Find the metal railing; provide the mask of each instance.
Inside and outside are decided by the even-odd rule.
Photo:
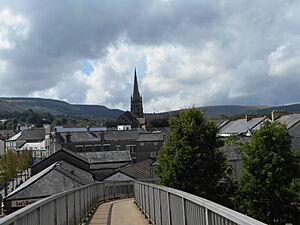
[[[86,216],[89,211],[98,201],[111,199],[121,197],[126,197],[133,196],[133,182],[103,182],[101,183],[96,183],[88,185],[75,189],[54,195],[39,201],[17,211],[1,219],[0,220],[0,225],[72,225],[79,224],[82,219]]]
[[[134,194],[135,201],[152,223],[158,225],[234,225],[238,224],[243,225],[266,225],[266,224],[215,203],[188,193],[174,189],[152,184],[141,182],[134,182]]]

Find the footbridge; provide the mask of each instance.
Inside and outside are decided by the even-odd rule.
[[[140,225],[150,223],[160,225],[234,225],[238,224],[245,225],[261,225],[265,224],[232,210],[202,198],[185,192],[170,188],[143,182],[133,181],[135,182],[102,182],[96,183],[54,195],[34,203],[11,214],[1,219],[0,220],[0,225],[70,225],[89,224],[100,225],[104,224],[113,225],[117,224],[124,225],[128,224],[132,225],[136,224]]]

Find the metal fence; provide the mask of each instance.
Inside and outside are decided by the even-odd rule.
[[[133,195],[133,182],[105,182],[100,183],[96,183],[61,193],[49,197],[32,204],[13,213],[0,220],[0,225],[72,225],[79,224],[81,220],[85,217],[94,204],[96,204],[98,201],[111,199],[121,197],[128,197]]]
[[[210,201],[188,193],[174,189],[152,184],[141,182],[134,182],[134,189],[135,201],[153,224],[160,225],[234,225],[238,224],[243,225],[266,225],[266,224],[227,208]]]

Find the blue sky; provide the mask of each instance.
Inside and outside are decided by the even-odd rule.
[[[280,105],[293,102],[299,102],[300,64],[300,1],[288,0],[217,0],[213,1],[201,0],[152,0],[105,0],[101,1],[59,0],[46,1],[32,0],[23,1],[11,0],[0,0],[0,83],[4,84],[0,90],[0,96],[28,96],[60,99],[73,103],[99,104],[112,108],[129,109],[130,97],[132,89],[134,67],[137,67],[140,90],[143,96],[145,112],[157,112],[183,108],[195,105],[200,106],[228,104],[255,105]]]
[[[91,65],[87,59],[83,59],[82,61],[81,59],[80,66],[80,70],[85,74],[89,76],[94,70],[93,66]]]

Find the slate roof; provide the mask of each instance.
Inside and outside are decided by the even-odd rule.
[[[119,123],[119,125],[124,125],[133,123],[137,123],[138,125],[139,121],[136,118],[130,111],[128,111],[124,112],[122,115],[121,114],[117,120],[117,123]]]
[[[35,128],[33,129],[26,129],[21,131],[17,134],[8,139],[11,141],[22,140],[32,140],[30,141],[39,140],[44,140],[45,138],[45,129],[43,128]]]
[[[111,151],[93,152],[89,152],[79,153],[77,154],[89,160],[89,162],[94,163],[99,163],[118,162],[130,162],[131,160],[131,156],[130,151],[124,150],[126,151]]]
[[[35,164],[31,167],[31,171],[33,175],[41,171],[49,166],[54,163],[61,160],[65,161],[78,167],[83,170],[88,171],[89,171],[90,165],[89,161],[85,158],[67,149],[60,149],[60,150],[52,154],[46,158],[39,162]]]
[[[92,132],[71,132],[67,133],[62,133],[58,134],[64,139],[65,143],[67,139],[66,135],[71,135],[71,142],[84,142],[86,141],[91,142],[95,141],[94,142],[100,141],[101,139],[100,133]]]
[[[117,163],[95,163],[91,164],[90,169],[93,170],[111,169],[116,169],[126,166],[130,164],[130,162],[121,162]]]
[[[138,139],[137,137],[137,141],[141,142],[154,141],[163,141],[164,139],[163,133],[159,131],[158,132],[148,133],[140,133]]]
[[[105,127],[95,127],[87,128],[89,127],[83,128],[66,128],[62,126],[57,126],[55,127],[54,128],[56,133],[60,133],[75,132],[96,132],[105,131],[108,129]]]
[[[46,150],[45,141],[45,140],[41,142],[33,142],[35,143],[28,142],[23,145],[20,149],[21,151],[24,150],[38,151],[42,150]]]
[[[245,119],[240,119],[233,121],[231,121],[221,128],[219,133],[220,133],[221,137],[223,135],[237,135],[244,134],[258,126],[264,121],[268,118],[266,117],[258,117],[256,118],[252,118],[252,119],[248,121]]]
[[[286,124],[287,128],[289,129],[293,126],[300,121],[300,114],[287,114],[289,115],[284,115],[278,118],[276,121]]]
[[[168,135],[170,132],[170,127],[160,127],[156,128],[152,127],[154,128],[149,128],[146,130],[153,132],[159,131],[163,132],[164,135]]]
[[[121,169],[119,171],[124,174],[136,180],[146,180],[153,179],[153,175],[151,171],[151,166],[154,162],[154,160],[152,159],[148,159],[141,162],[135,163]]]
[[[138,130],[109,130],[104,133],[104,139],[107,140],[116,140],[114,141],[121,140],[136,140],[139,136],[140,131]]]
[[[12,192],[5,198],[6,200],[21,199],[33,198],[44,197],[48,196],[65,191],[78,187],[89,184],[94,182],[91,173],[85,171],[64,161],[56,162],[30,178]]]
[[[13,130],[0,130],[0,139],[5,140],[6,140],[15,135],[17,133]]]

